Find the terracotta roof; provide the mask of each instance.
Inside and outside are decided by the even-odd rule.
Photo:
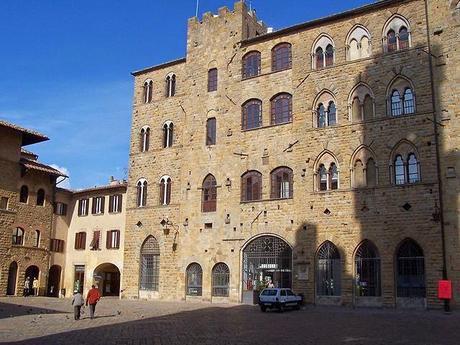
[[[27,169],[35,170],[40,171],[56,176],[69,177],[58,170],[48,165],[29,159],[23,157],[23,158],[20,159],[20,163]]]
[[[0,120],[0,127],[10,128],[11,129],[22,133],[22,146],[28,145],[45,141],[49,140],[50,139],[46,136],[36,131],[24,128],[14,124],[8,122],[3,120]]]
[[[134,71],[131,74],[134,76],[136,76],[146,72],[148,72],[164,68],[174,65],[186,62],[186,57],[182,58],[166,62],[161,64],[148,67],[145,68],[140,70]]]
[[[34,153],[23,148],[21,148],[21,154],[24,155],[24,158],[33,159],[31,160],[36,160],[38,159],[38,155]]]
[[[127,182],[125,181],[121,182],[123,183],[109,184],[111,185],[96,186],[88,188],[77,190],[72,190],[73,194],[78,194],[96,191],[108,190],[113,189],[122,188],[126,189],[127,185]]]

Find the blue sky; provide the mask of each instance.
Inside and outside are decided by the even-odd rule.
[[[196,0],[167,1],[163,0],[70,0],[64,1],[42,0],[0,0],[0,27],[2,46],[0,57],[0,118],[30,128],[38,130],[50,137],[51,141],[26,147],[40,155],[40,160],[61,168],[69,173],[71,187],[76,189],[107,183],[110,175],[123,179],[127,175],[133,84],[131,71],[185,56],[187,18],[195,15]],[[277,29],[349,9],[374,1],[368,0],[325,0],[318,2],[299,0],[252,0],[251,4],[260,19]],[[234,1],[220,0],[200,0],[199,14],[208,11],[216,12],[221,5],[232,8]]]

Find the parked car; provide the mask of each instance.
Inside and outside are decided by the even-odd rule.
[[[302,297],[295,294],[291,289],[287,288],[266,288],[260,293],[259,298],[259,305],[262,312],[264,312],[268,309],[277,309],[281,312],[283,312],[285,308],[293,308],[299,310],[302,302]]]

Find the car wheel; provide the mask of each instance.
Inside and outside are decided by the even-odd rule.
[[[300,310],[300,302],[298,302],[295,307],[294,309],[296,310]]]
[[[280,303],[278,308],[280,313],[283,313],[285,309],[284,304]]]
[[[267,310],[266,306],[260,306],[260,308],[262,312],[266,312],[266,308]]]

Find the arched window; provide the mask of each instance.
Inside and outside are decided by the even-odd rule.
[[[24,241],[24,231],[22,228],[18,227],[17,227],[13,230],[12,239],[12,244],[15,245],[23,245]]]
[[[366,182],[368,187],[373,187],[377,185],[377,168],[374,159],[370,158],[369,158],[366,165]]]
[[[389,115],[395,117],[408,114],[412,114],[416,112],[416,107],[415,96],[412,85],[410,81],[404,77],[397,77],[390,83],[388,91],[392,90],[388,97],[389,101],[389,108],[391,111]]]
[[[40,236],[41,234],[39,230],[35,230],[34,235],[34,245],[35,247],[39,247],[40,241]]]
[[[403,114],[403,111],[401,102],[401,98],[399,93],[398,90],[394,90],[392,93],[391,98],[391,115],[394,117],[399,116]]]
[[[410,30],[408,21],[403,17],[399,15],[393,15],[387,22],[384,27],[383,32],[383,46],[385,52],[392,52],[409,48],[411,44]]]
[[[327,113],[328,113],[327,119],[327,123],[329,126],[334,125],[337,123],[336,111],[336,107],[334,102],[332,100],[329,104]]]
[[[336,161],[331,152],[325,151],[321,154],[320,154],[315,162],[314,166],[315,190],[320,191],[324,191],[329,190],[338,189],[339,179],[339,174]]]
[[[362,160],[357,159],[354,165],[354,187],[360,188],[361,187],[365,187],[366,185],[364,178],[365,178],[364,171],[364,167],[362,162],[360,161]]]
[[[272,71],[274,72],[292,68],[292,61],[291,44],[287,43],[281,43],[277,45],[272,49]]]
[[[324,105],[321,103],[320,103],[317,109],[317,119],[318,127],[321,128],[326,127],[327,121],[326,115],[326,111]]]
[[[218,82],[218,72],[217,68],[213,68],[209,70],[208,71],[208,92],[216,91],[217,90]]]
[[[376,186],[377,182],[377,167],[373,157],[374,155],[370,149],[364,146],[360,146],[355,152],[352,156],[352,164],[353,168],[352,175],[352,188],[372,187]]]
[[[400,184],[405,184],[406,182],[406,177],[405,172],[404,163],[403,159],[401,155],[397,155],[394,162],[394,166],[395,172],[394,171],[395,180],[395,184],[399,185]]]
[[[381,295],[380,262],[380,258],[377,249],[372,242],[365,240],[361,244],[357,250],[355,256],[355,282],[356,296],[375,297]]]
[[[153,81],[149,80],[148,80],[144,82],[143,91],[143,95],[144,103],[149,103],[152,101],[153,85]]]
[[[280,124],[290,122],[292,121],[292,96],[287,93],[283,93],[278,95],[271,99],[271,124]]]
[[[399,38],[398,36],[399,44],[399,48],[400,50],[409,48],[409,33],[407,28],[405,27],[401,27],[401,28],[399,31]]]
[[[411,114],[415,112],[415,106],[413,94],[411,89],[409,88],[407,88],[404,93],[404,101],[403,99],[404,109],[403,107],[404,114]]]
[[[149,146],[150,128],[147,126],[142,127],[142,128],[140,132],[140,136],[141,152],[145,152],[149,150]]]
[[[241,201],[253,201],[262,199],[262,174],[257,171],[247,171],[241,178]]]
[[[190,296],[202,296],[202,270],[201,266],[197,263],[192,263],[187,267],[186,272],[186,288],[187,286],[186,294]]]
[[[206,124],[206,144],[207,146],[212,145],[216,145],[216,118],[208,118]]]
[[[252,51],[243,56],[243,79],[252,77],[257,76],[261,73],[261,56],[260,52],[256,51]]]
[[[364,97],[363,110],[363,117],[364,121],[366,121],[371,120],[374,116],[374,102],[370,95],[368,94]]]
[[[324,191],[328,189],[328,174],[326,169],[324,165],[322,163],[319,167],[318,171],[319,185],[319,189],[320,191]]]
[[[420,164],[416,150],[415,146],[411,143],[406,140],[402,140],[401,142],[396,145],[392,152],[390,159],[390,168],[392,183],[399,185],[410,183],[418,183],[421,179],[420,168]]]
[[[316,290],[317,296],[341,296],[341,263],[339,251],[335,245],[330,241],[326,241],[319,249],[317,257],[317,269]]]
[[[242,129],[245,130],[250,129],[257,128],[262,126],[262,101],[255,99],[251,99],[244,103],[242,107]]]
[[[419,168],[419,164],[415,155],[415,154],[412,153],[408,155],[407,165],[407,169],[408,183],[415,183],[420,181]]]
[[[328,45],[327,46],[325,52],[325,66],[332,66],[334,63],[334,49],[332,45],[330,44]]]
[[[140,179],[137,183],[137,207],[144,207],[146,206],[147,196],[147,181],[144,179]]]
[[[315,117],[314,125],[319,128],[335,125],[337,124],[337,112],[336,103],[334,98],[332,94],[328,91],[322,91],[316,98],[314,104],[313,112]]]
[[[171,147],[173,144],[173,134],[174,126],[172,122],[170,121],[168,121],[164,123],[163,128],[163,146],[164,148]]]
[[[45,198],[45,193],[44,189],[40,189],[37,191],[37,195],[36,204],[38,206],[44,206]]]
[[[329,176],[330,180],[329,185],[331,190],[339,189],[338,188],[338,174],[337,167],[335,163],[331,163],[329,170]]]
[[[230,272],[228,266],[224,263],[219,263],[214,266],[212,273],[212,296],[217,297],[229,297],[229,292]]]
[[[212,174],[208,174],[204,180],[202,186],[202,212],[215,212],[217,204],[217,183],[215,178]]]
[[[160,204],[163,205],[168,205],[170,204],[171,194],[171,178],[168,176],[163,176],[160,180]]]
[[[149,236],[144,242],[141,248],[140,255],[140,290],[157,291],[159,290],[159,281],[160,259],[160,250],[159,245],[157,241],[153,236]]]
[[[372,91],[368,85],[364,83],[360,83],[354,87],[351,92],[348,99],[348,105],[351,110],[350,116],[349,117],[352,122],[358,122],[370,120],[374,118],[374,99]]]
[[[356,39],[353,39],[349,42],[348,53],[349,60],[355,60],[360,58],[360,50],[358,42]]]
[[[25,185],[23,185],[20,190],[20,200],[18,200],[22,203],[27,203],[28,201],[28,196],[29,192],[28,191],[28,187]]]
[[[390,30],[387,34],[387,50],[388,52],[392,52],[397,50],[397,40],[395,32],[392,30]]]
[[[284,199],[293,197],[293,173],[291,169],[286,167],[279,167],[271,172],[271,199]]]
[[[370,35],[368,30],[364,27],[360,25],[355,25],[351,30],[347,36],[347,60],[351,61],[359,59],[368,57],[371,55],[370,46]]]
[[[176,76],[175,74],[171,74],[166,77],[166,97],[171,97],[175,95],[176,91]]]
[[[397,286],[397,297],[410,297],[423,298],[426,296],[425,275],[424,256],[423,251],[417,243],[410,239],[406,239],[399,247],[396,257],[397,261],[397,270],[396,274]]]
[[[353,122],[357,122],[362,121],[361,107],[360,102],[358,97],[355,97],[352,102],[352,120]]]
[[[324,66],[324,52],[322,48],[320,47],[318,47],[315,52],[316,64],[316,68],[319,69],[323,68]]]

